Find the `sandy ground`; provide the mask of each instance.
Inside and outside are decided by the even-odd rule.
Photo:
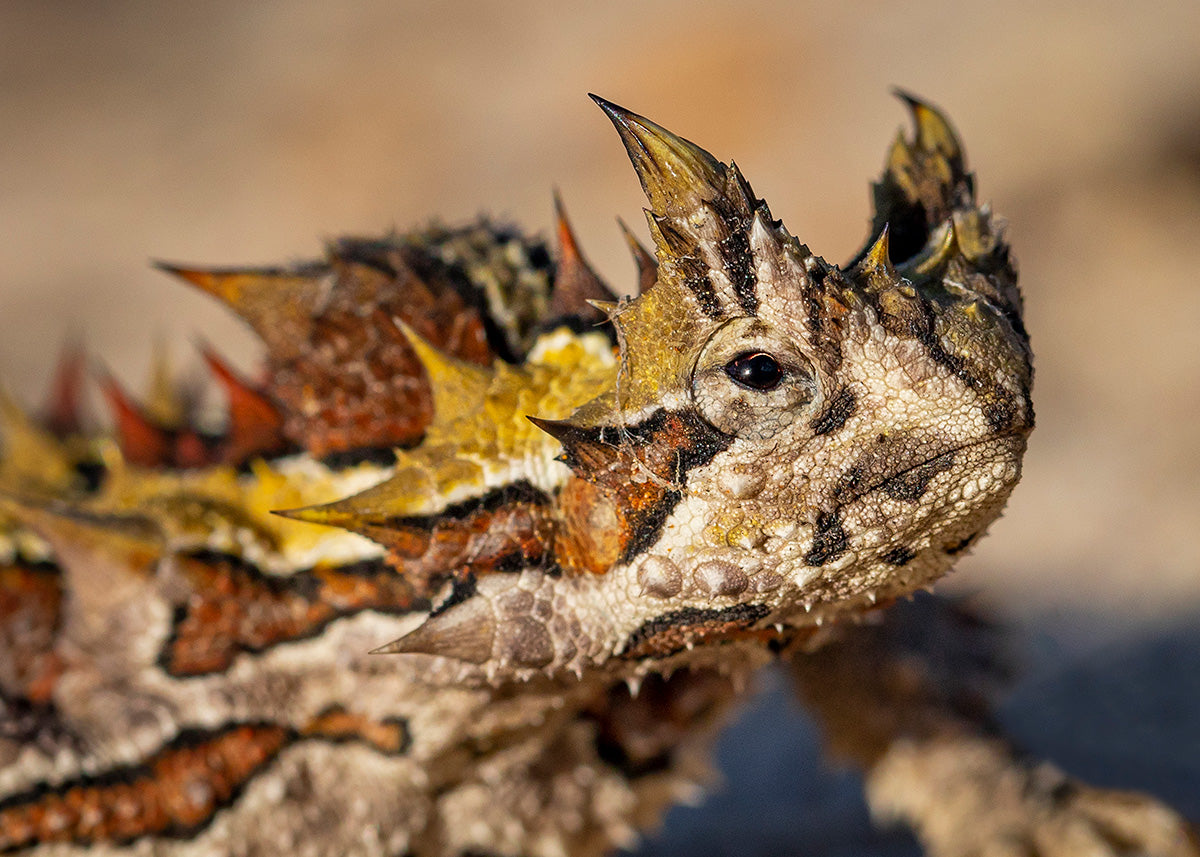
[[[170,342],[180,364],[194,360],[189,343],[200,335],[250,367],[254,340],[214,304],[149,269],[148,258],[211,263],[271,262],[317,255],[325,237],[413,225],[434,214],[453,223],[486,211],[547,231],[552,187],[560,187],[590,258],[621,288],[635,280],[613,217],[640,224],[641,193],[612,130],[584,94],[591,90],[652,117],[738,164],[793,232],[831,260],[847,258],[865,235],[868,184],[904,115],[887,90],[899,84],[942,104],[962,132],[982,192],[1011,223],[1036,351],[1038,426],[1010,511],[948,585],[983,598],[1024,630],[1031,672],[1012,704],[1033,724],[1056,694],[1075,700],[1052,718],[1068,740],[1094,734],[1110,771],[1130,772],[1153,754],[1122,725],[1110,733],[1086,718],[1108,705],[1140,712],[1140,730],[1185,768],[1151,769],[1140,785],[1179,781],[1171,796],[1200,810],[1199,674],[1192,659],[1200,620],[1200,352],[1200,292],[1193,258],[1200,233],[1200,3],[1172,0],[1135,11],[1126,3],[886,4],[611,2],[583,12],[557,2],[423,4],[293,2],[177,4],[8,2],[0,13],[0,380],[28,401],[37,401],[58,347],[72,333],[82,335],[97,359],[136,387],[156,340]],[[1079,670],[1095,679],[1129,678],[1079,699]],[[1070,757],[1061,741],[1046,751]]]

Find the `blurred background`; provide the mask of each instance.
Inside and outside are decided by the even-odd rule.
[[[211,2],[200,4],[8,1],[0,9],[0,381],[26,402],[39,402],[61,344],[74,336],[131,387],[141,386],[156,341],[169,344],[179,366],[193,365],[193,341],[202,335],[247,370],[254,364],[255,340],[214,303],[149,268],[149,259],[212,264],[271,263],[318,256],[326,238],[414,226],[434,216],[455,224],[485,211],[549,235],[552,188],[560,188],[587,255],[620,291],[636,280],[613,217],[641,228],[641,192],[614,132],[585,94],[591,90],[646,115],[739,165],[791,231],[832,262],[848,258],[865,237],[869,186],[905,113],[888,88],[901,85],[944,107],[965,142],[981,195],[1010,221],[1037,359],[1038,428],[1009,511],[948,584],[1007,619],[1024,654],[1025,676],[1005,710],[1011,728],[1038,752],[1107,784],[1152,788],[1200,816],[1200,336],[1200,285],[1193,255],[1200,246],[1200,4],[1187,0],[1134,5],[1121,2],[968,4],[934,0],[913,4],[611,2],[584,7],[561,3]],[[752,741],[778,748],[787,706],[767,699],[724,751],[754,775]],[[827,852],[844,826],[838,807],[824,831]],[[732,767],[729,794],[757,794]],[[714,831],[736,829],[743,809],[718,818]]]

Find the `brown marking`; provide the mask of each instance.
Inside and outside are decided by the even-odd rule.
[[[366,610],[400,614],[425,608],[447,582],[460,583],[480,576],[546,564],[552,557],[555,525],[546,495],[524,482],[449,507],[438,515],[405,517],[364,522],[352,528],[387,548],[386,561],[307,570],[284,577],[266,575],[248,563],[222,553],[198,552],[181,557],[179,565],[192,593],[177,610],[172,634],[159,658],[166,672],[178,676],[200,675],[226,669],[240,652],[258,653],[280,644],[312,637],[336,619]]]
[[[290,269],[206,270],[161,266],[230,304],[254,328],[267,346],[265,384],[260,390],[245,383],[210,354],[205,357],[230,398],[229,436],[212,439],[184,427],[164,426],[151,419],[110,383],[109,395],[118,425],[118,438],[129,461],[144,466],[198,467],[214,463],[241,464],[255,455],[272,455],[298,448],[339,465],[418,444],[434,416],[430,381],[398,320],[446,355],[485,366],[497,359],[516,360],[547,301],[549,259],[542,244],[484,226],[458,231],[431,230],[417,235],[376,240],[343,239],[331,246],[327,260]],[[554,311],[584,312],[602,320],[585,299],[613,297],[585,264],[566,225]],[[493,275],[508,262],[497,262],[499,250],[519,242],[527,258],[519,283],[500,282],[501,294],[492,295],[474,280],[472,264],[489,265]]]
[[[53,647],[61,620],[63,593],[61,575],[57,567],[49,563],[18,562],[0,567],[0,690],[36,704],[48,703],[63,665]]]
[[[551,560],[556,525],[548,497],[528,483],[518,482],[448,507],[436,515],[400,517],[346,525],[388,549],[387,561],[420,598],[431,598],[448,582],[460,582],[472,577],[518,570],[545,564]]]
[[[390,718],[380,721],[372,720],[359,713],[350,711],[340,706],[334,706],[316,716],[302,731],[303,736],[320,738],[332,742],[360,741],[387,755],[401,755],[411,747],[411,737],[407,722],[400,718]]]
[[[264,724],[243,724],[212,732],[188,730],[142,764],[114,769],[97,776],[84,777],[52,789],[45,787],[0,800],[0,851],[5,853],[40,844],[69,842],[87,846],[104,842],[127,843],[147,835],[187,837],[205,827],[219,810],[233,802],[248,782],[279,754],[295,735],[283,726]]]
[[[169,466],[178,469],[194,469],[204,467],[220,459],[219,448],[221,443],[217,438],[204,436],[195,428],[187,427],[171,434],[172,446],[173,446]]]
[[[604,574],[619,558],[628,539],[628,514],[621,514],[630,507],[623,505],[617,489],[572,475],[560,491],[559,502],[562,518],[562,530],[555,543],[556,560],[561,567],[571,571]]]
[[[832,374],[839,369],[843,360],[841,327],[849,309],[836,295],[836,290],[845,286],[836,271],[827,271],[819,264],[808,274],[811,284],[803,291],[804,318],[812,343],[810,356]]]
[[[562,568],[602,574],[618,561],[631,559],[657,539],[663,525],[682,495],[688,469],[708,463],[716,453],[726,448],[731,439],[691,411],[658,411],[643,423],[622,429],[606,428],[582,429],[565,424],[539,423],[563,443],[565,460],[574,471],[558,497],[562,525],[555,547],[557,561]]]
[[[280,644],[313,637],[334,620],[367,610],[396,614],[427,608],[428,602],[415,596],[411,585],[382,563],[365,562],[336,568],[318,568],[280,577],[266,575],[250,564],[231,556],[210,551],[181,555],[177,565],[191,592],[185,603],[177,608],[172,633],[159,655],[160,666],[171,675],[181,677],[201,675],[226,670],[238,654],[262,652]]]
[[[419,234],[374,240],[344,239],[333,243],[324,262],[298,265],[290,269],[206,270],[163,266],[229,304],[257,332],[267,346],[265,386],[258,394],[281,413],[283,441],[321,458],[351,451],[413,446],[420,441],[432,417],[432,397],[425,371],[396,320],[402,321],[441,352],[465,361],[487,366],[495,359],[516,360],[547,299],[549,258],[542,244],[484,225],[453,231],[431,229]],[[490,295],[474,278],[473,264],[501,276],[500,295]],[[517,243],[526,251],[518,285],[518,271],[508,272],[505,249]]]
[[[484,366],[498,356],[496,337],[490,339],[482,300],[463,274],[415,246],[388,242],[344,241],[333,247],[327,300],[299,329],[267,334],[269,391],[285,410],[284,434],[317,457],[359,447],[412,446],[420,440],[432,417],[432,395],[421,363],[393,319],[400,319],[429,343],[451,356]],[[271,346],[281,336],[300,343],[289,351]]]
[[[305,738],[341,743],[355,740],[388,755],[404,754],[412,743],[407,724],[401,717],[376,721],[337,706],[320,713],[301,730],[270,723],[241,723],[213,730],[187,729],[140,764],[120,766],[53,787],[43,786],[0,800],[0,854],[40,845],[67,842],[85,846],[103,843],[127,844],[146,836],[188,839],[204,829],[220,810],[233,804],[248,784],[287,747]]]
[[[235,459],[223,454],[228,445],[219,437],[202,433],[189,425],[175,426],[165,424],[153,417],[133,400],[112,377],[101,379],[101,387],[113,418],[117,442],[125,461],[143,468],[196,469],[219,463],[241,464],[245,459]],[[275,450],[250,450],[250,453],[264,453]]]

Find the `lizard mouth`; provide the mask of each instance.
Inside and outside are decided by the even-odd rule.
[[[844,506],[876,491],[881,490],[894,499],[920,500],[935,477],[959,464],[971,451],[990,446],[995,450],[988,458],[995,459],[1010,457],[1019,460],[1024,433],[1017,430],[1011,430],[985,438],[965,443],[948,445],[928,455],[916,463],[893,469],[879,466],[895,455],[896,449],[883,448],[857,462],[844,476],[836,491],[840,506]],[[869,475],[871,470],[878,474],[873,479]]]

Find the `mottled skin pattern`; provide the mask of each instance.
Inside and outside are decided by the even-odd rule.
[[[1045,785],[997,739],[978,737],[987,715],[973,684],[991,649],[951,678],[896,649],[893,630],[932,621],[904,610],[845,644],[803,657],[872,609],[934,582],[997,516],[1017,480],[1032,417],[1030,352],[1008,247],[988,209],[978,207],[957,139],[936,110],[908,98],[918,132],[894,143],[876,193],[872,240],[844,269],[823,260],[785,231],[735,168],[645,119],[597,98],[618,130],[647,195],[655,258],[634,244],[642,295],[619,301],[588,267],[560,210],[557,260],[539,242],[488,224],[334,243],[325,261],[286,269],[228,270],[162,266],[230,305],[263,339],[268,353],[262,386],[242,380],[211,353],[205,357],[230,402],[224,430],[202,430],[168,381],[141,406],[108,381],[114,437],[84,434],[73,408],[79,361],[68,358],[45,419],[32,419],[5,400],[0,504],[0,853],[130,855],[589,855],[629,843],[671,803],[695,797],[707,776],[707,745],[749,672],[782,652],[795,657],[799,688],[822,715],[834,747],[865,765],[876,809],[913,824],[933,853],[1195,853],[1178,818],[1144,798]],[[959,612],[939,607],[950,638],[976,642]]]

